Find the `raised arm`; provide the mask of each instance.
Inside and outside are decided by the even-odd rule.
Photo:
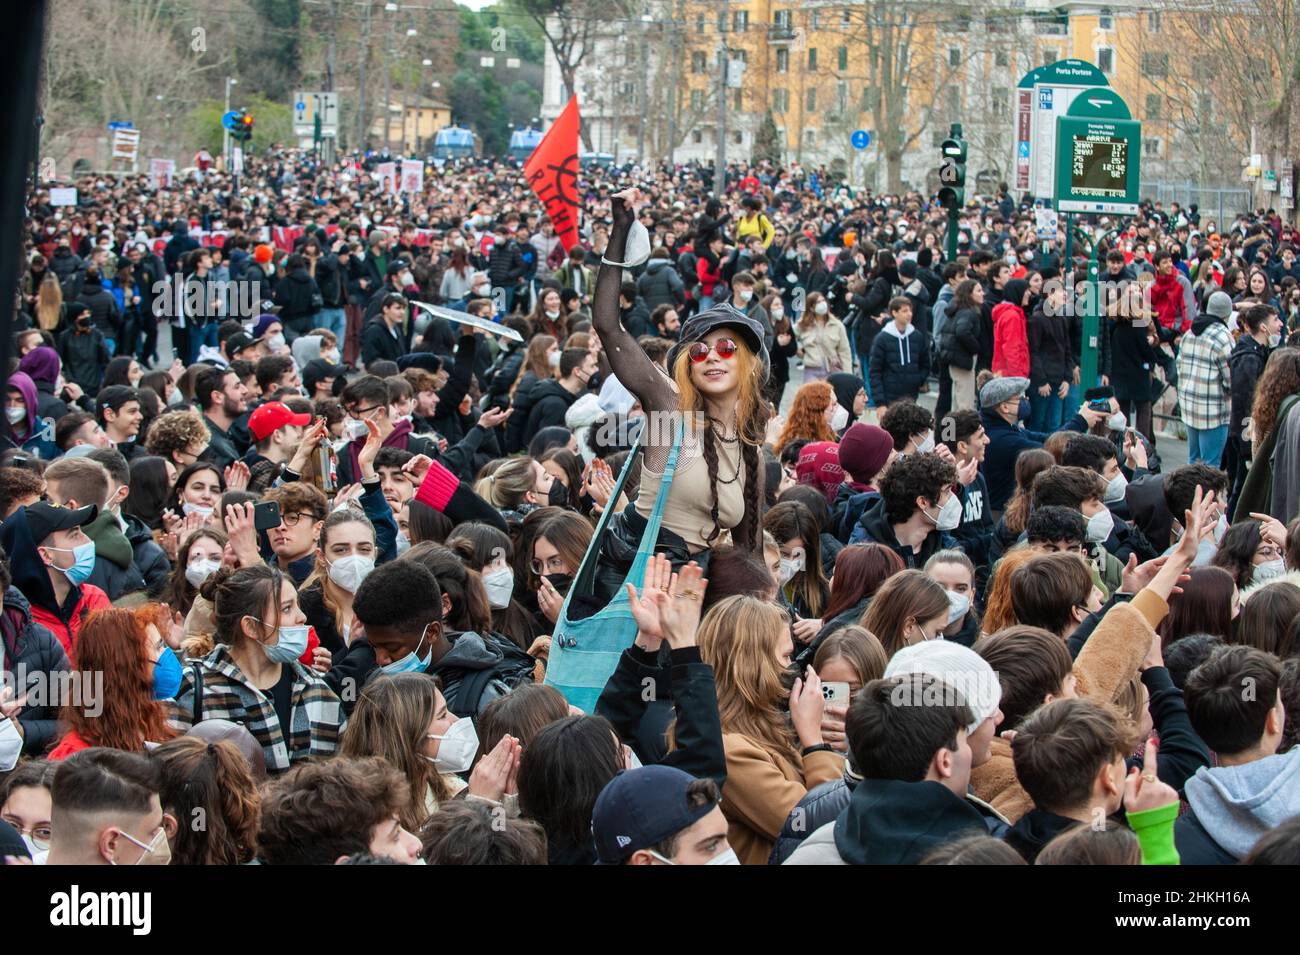
[[[677,404],[676,397],[667,378],[649,358],[620,321],[618,302],[622,279],[622,269],[601,262],[597,278],[593,304],[593,321],[611,365],[620,382],[637,397],[647,412],[674,410]],[[613,225],[604,257],[613,261],[623,261],[627,236],[634,219],[634,204],[639,197],[638,190],[632,189],[617,194],[612,200]]]

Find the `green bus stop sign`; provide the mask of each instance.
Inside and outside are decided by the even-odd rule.
[[[1098,89],[1078,96],[1072,103],[1066,115],[1057,117],[1055,203],[1058,212],[1133,215],[1138,213],[1141,145],[1141,123],[1132,119],[1126,104],[1112,89]]]

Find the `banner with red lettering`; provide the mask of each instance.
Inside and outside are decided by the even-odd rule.
[[[529,158],[524,168],[529,186],[543,203],[547,214],[566,252],[578,243],[578,183],[579,157],[578,153],[579,115],[577,99],[575,94]]]

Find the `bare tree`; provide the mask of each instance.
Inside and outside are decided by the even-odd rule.
[[[885,161],[887,192],[901,193],[903,156],[914,146],[930,126],[936,112],[947,107],[945,89],[956,80],[960,70],[938,55],[940,23],[968,23],[970,18],[949,4],[921,4],[900,0],[864,0],[859,4],[841,9],[840,30],[850,44],[861,43],[867,54],[865,81],[870,89],[869,105],[880,153]]]
[[[542,31],[556,59],[565,89],[572,95],[577,89],[577,72],[596,47],[596,39],[608,29],[610,22],[628,18],[630,10],[630,0],[517,0],[516,5],[532,19]],[[580,119],[579,133],[584,146],[589,152],[592,148],[589,128],[585,119]]]
[[[1290,157],[1300,95],[1300,8],[1291,0],[1205,0],[1191,7],[1168,0],[1158,0],[1138,35],[1141,42],[1122,48],[1121,55],[1139,70],[1143,80],[1162,101],[1160,119],[1179,135],[1178,147],[1170,155],[1190,157],[1188,172],[1204,183],[1235,169],[1237,159],[1250,152],[1252,130],[1257,134],[1257,151],[1273,157]]]

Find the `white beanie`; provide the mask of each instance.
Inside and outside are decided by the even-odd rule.
[[[974,733],[982,723],[997,712],[1001,695],[1001,686],[996,673],[986,661],[972,650],[960,644],[940,639],[924,641],[901,649],[890,659],[884,674],[886,679],[911,674],[924,674],[934,677],[958,692],[973,714],[973,718],[967,733]]]

